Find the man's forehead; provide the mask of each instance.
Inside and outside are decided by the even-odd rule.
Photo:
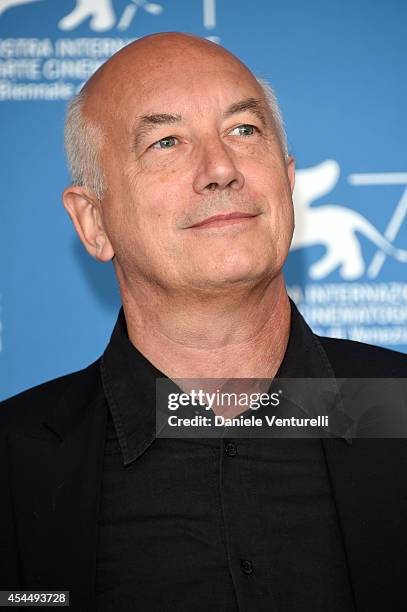
[[[238,96],[242,98],[251,95],[259,94],[256,81],[253,77],[227,67],[223,68],[219,67],[207,68],[200,70],[198,66],[182,70],[176,68],[165,72],[165,79],[162,78],[162,73],[151,74],[149,78],[140,83],[129,83],[129,95],[145,107],[154,107],[157,100],[160,104],[163,100],[168,100],[168,103],[175,104],[178,99],[183,106],[192,105],[198,106],[200,102],[223,102],[227,99]]]
[[[197,108],[200,102],[203,107],[217,97],[224,98],[227,94],[228,89],[235,91],[241,90],[240,98],[256,95],[256,81],[247,67],[226,50],[212,44],[208,47],[200,45],[188,49],[188,54],[183,53],[175,46],[166,47],[161,44],[150,53],[140,55],[140,49],[132,48],[120,58],[120,51],[116,57],[105,64],[101,71],[95,74],[86,86],[88,101],[87,107],[92,113],[92,107],[99,108],[98,116],[109,114],[122,115],[125,119],[137,109],[143,114],[162,111],[162,108],[155,108],[155,104],[168,106],[177,103],[182,106],[194,103]],[[261,95],[261,91],[257,90],[257,96]],[[177,112],[175,106],[171,111]]]
[[[226,117],[238,111],[251,110],[258,114],[267,112],[267,106],[264,102],[263,92],[255,79],[246,79],[235,73],[228,71],[207,71],[198,75],[184,76],[163,81],[153,78],[142,87],[135,84],[127,90],[126,94],[119,96],[117,100],[112,106],[116,108],[112,116],[123,119],[123,123],[130,129],[137,123],[159,123],[164,115],[174,117],[174,121],[179,120],[185,121],[196,118],[204,118],[213,115]]]

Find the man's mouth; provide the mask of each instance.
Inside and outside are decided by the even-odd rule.
[[[229,225],[237,223],[246,222],[253,218],[257,217],[259,215],[255,213],[233,212],[230,213],[218,214],[210,217],[198,223],[189,227],[195,229],[211,227],[216,227],[225,225]]]

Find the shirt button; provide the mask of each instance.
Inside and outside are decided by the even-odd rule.
[[[241,570],[244,574],[249,575],[253,574],[253,566],[251,561],[247,560],[242,560],[240,565],[241,569]]]
[[[231,457],[235,456],[237,453],[237,448],[235,444],[231,442],[226,445],[225,450],[226,454]]]

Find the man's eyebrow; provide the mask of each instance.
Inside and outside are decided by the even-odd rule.
[[[243,100],[233,103],[228,107],[224,113],[224,117],[228,117],[238,113],[249,111],[253,113],[262,123],[264,128],[267,124],[264,102],[260,99],[252,98],[248,98]]]
[[[149,114],[140,116],[132,131],[132,148],[135,149],[146,136],[157,126],[174,124],[183,120],[181,114],[159,113],[155,114]],[[266,116],[264,110],[264,102],[260,99],[252,98],[248,98],[233,103],[224,111],[223,116],[226,118],[236,114],[248,111],[252,112],[262,123],[264,128],[267,123]]]
[[[159,113],[157,114],[153,114],[143,115],[139,117],[137,122],[132,131],[132,145],[135,149],[137,146],[156,126],[176,123],[182,121],[182,116],[178,114]]]

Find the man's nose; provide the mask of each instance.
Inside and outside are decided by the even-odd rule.
[[[244,176],[238,169],[231,153],[219,138],[208,143],[202,144],[196,175],[194,181],[194,190],[199,193],[216,190],[222,190],[229,187],[237,190],[242,188],[244,184]]]

